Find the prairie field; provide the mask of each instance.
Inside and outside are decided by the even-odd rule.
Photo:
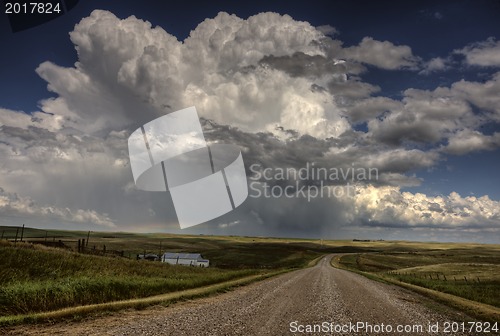
[[[275,240],[216,237],[182,236],[158,234],[91,233],[89,239],[91,248],[85,253],[77,253],[78,239],[87,239],[87,232],[44,231],[26,228],[21,243],[19,229],[10,227],[0,227],[5,239],[0,242],[0,316],[27,314],[49,311],[70,307],[147,297],[201,287],[268,272],[293,269],[303,267],[324,253],[320,245],[297,243],[279,243]],[[203,257],[210,259],[211,267],[203,268],[180,266],[142,260],[136,260],[136,255],[144,253],[158,253],[163,252],[193,252],[202,253]],[[29,243],[34,241],[45,242],[62,242],[66,248],[57,248]],[[105,251],[122,251],[123,258],[114,254],[101,253]],[[16,230],[19,237],[15,239]]]
[[[399,251],[394,249],[376,253],[367,253],[344,255],[338,260],[344,268],[365,272],[385,278],[390,278],[411,284],[446,293],[500,308],[500,255],[500,247],[495,245],[485,245],[481,246],[464,244],[449,244],[445,250],[439,245],[432,248],[417,248],[409,249],[405,247]]]
[[[499,308],[500,276],[500,245],[444,243],[427,243],[396,241],[361,241],[194,235],[155,234],[138,234],[118,232],[96,232],[45,230],[25,228],[21,236],[21,230],[16,227],[0,227],[0,301],[0,318],[8,322],[10,317],[40,313],[75,307],[149,297],[221,284],[258,275],[266,276],[305,267],[325,254],[336,254],[335,261],[344,268],[373,275],[381,279],[390,278],[494,306]],[[203,257],[210,260],[210,268],[187,267],[135,259],[138,254],[149,253],[160,254],[166,252],[180,252],[201,253]],[[78,241],[86,239],[85,253],[78,253]],[[44,246],[52,244],[57,247]]]

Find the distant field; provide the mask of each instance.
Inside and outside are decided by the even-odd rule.
[[[368,246],[351,246],[352,242],[346,241],[335,244],[331,242],[308,239],[292,239],[253,237],[185,235],[164,234],[160,233],[150,234],[139,234],[116,232],[90,232],[88,244],[88,248],[102,251],[105,247],[107,251],[123,251],[125,257],[135,259],[137,254],[150,253],[160,254],[166,252],[195,252],[200,253],[206,258],[210,259],[210,265],[219,268],[252,268],[259,269],[292,268],[304,266],[311,260],[322,254],[338,252],[352,252],[375,251]],[[76,251],[79,239],[87,239],[88,232],[76,231],[43,230],[30,228],[25,228],[23,241],[56,242],[61,241],[69,248]],[[14,242],[17,230],[19,241],[21,233],[18,227],[0,227],[0,234]]]
[[[438,248],[420,247],[409,249],[405,248],[399,251],[395,250],[376,253],[368,253],[345,255],[340,258],[340,264],[347,268],[371,273],[379,276],[391,278],[408,283],[450,294],[497,307],[500,307],[500,255],[500,247],[493,245],[482,245],[450,244],[447,249]]]

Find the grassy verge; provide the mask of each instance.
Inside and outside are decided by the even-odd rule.
[[[496,251],[483,251],[481,256],[476,255],[472,257],[470,252],[466,254],[461,251],[441,253],[437,257],[435,251],[412,252],[408,253],[353,254],[333,257],[331,262],[332,266],[349,270],[358,273],[374,280],[398,285],[414,291],[452,307],[456,308],[477,319],[491,321],[500,321],[500,299],[497,294],[500,290],[499,274],[497,270],[499,260],[494,257]],[[482,258],[483,263],[456,263],[457,260],[467,260],[467,258]]]
[[[29,245],[18,245],[17,247],[9,246],[0,246],[0,315],[27,314],[59,309],[67,307],[101,303],[120,300],[133,299],[205,286],[257,274],[260,270],[244,269],[235,269],[199,268],[167,265],[163,263],[131,260],[120,258],[111,258],[79,254],[62,250],[46,248],[34,248]]]
[[[497,281],[483,279],[482,281],[472,280],[464,281],[463,279],[455,280],[447,278],[449,280],[444,280],[445,275],[435,274],[433,279],[419,277],[419,273],[404,273],[402,274],[387,274],[386,277],[390,277],[401,282],[407,283],[441,292],[450,294],[471,300],[476,301],[497,307],[500,307],[500,296],[498,295],[500,288],[500,283]]]
[[[314,265],[324,253],[309,247],[295,244],[281,244],[277,242],[233,241],[226,239],[174,237],[174,244],[198,245],[200,249],[189,247],[191,251],[202,250],[205,257],[210,257],[211,263],[220,267],[199,268],[169,265],[163,263],[81,254],[64,249],[59,249],[17,242],[0,241],[0,325],[9,325],[92,313],[98,311],[115,310],[132,307],[138,308],[164,302],[171,302],[184,299],[207,295],[295,269]],[[148,243],[150,237],[131,237]]]
[[[104,303],[65,308],[53,311],[5,316],[0,316],[0,327],[7,327],[27,323],[35,323],[58,320],[76,316],[80,317],[93,314],[104,311],[115,311],[127,308],[135,308],[137,309],[159,304],[167,304],[177,302],[183,300],[198,298],[226,291],[235,287],[246,285],[256,281],[259,281],[285,272],[284,269],[279,271],[267,272],[262,274],[258,274],[203,287],[191,289],[148,297],[135,299],[116,301]]]

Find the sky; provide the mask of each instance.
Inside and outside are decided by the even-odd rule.
[[[64,15],[37,27],[13,33],[6,15],[0,15],[0,93],[0,224],[75,230],[154,232],[345,239],[388,239],[500,243],[500,21],[500,1],[424,1],[392,2],[348,1],[255,2],[243,4],[232,1],[194,2],[174,5],[159,1],[83,0]],[[157,117],[195,105],[208,143],[230,143],[241,148],[251,194],[241,206],[223,216],[181,231],[170,194],[138,190],[133,181],[126,140],[135,129]],[[312,172],[320,167],[338,175],[299,177],[276,175],[277,172],[305,168]],[[377,171],[370,179],[360,172]]]

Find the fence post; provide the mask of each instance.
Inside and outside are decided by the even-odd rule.
[[[17,241],[19,230],[19,228],[16,229],[15,243],[16,245]]]
[[[24,232],[25,224],[22,225],[21,233],[20,242],[24,241],[23,240]]]
[[[159,256],[159,261],[161,261],[161,257],[162,247],[162,242],[160,239],[160,248],[158,258]]]
[[[464,278],[465,282],[467,282],[467,279],[465,275]]]
[[[78,253],[82,252],[81,251],[81,241],[82,240],[78,239],[78,243],[77,248]]]

